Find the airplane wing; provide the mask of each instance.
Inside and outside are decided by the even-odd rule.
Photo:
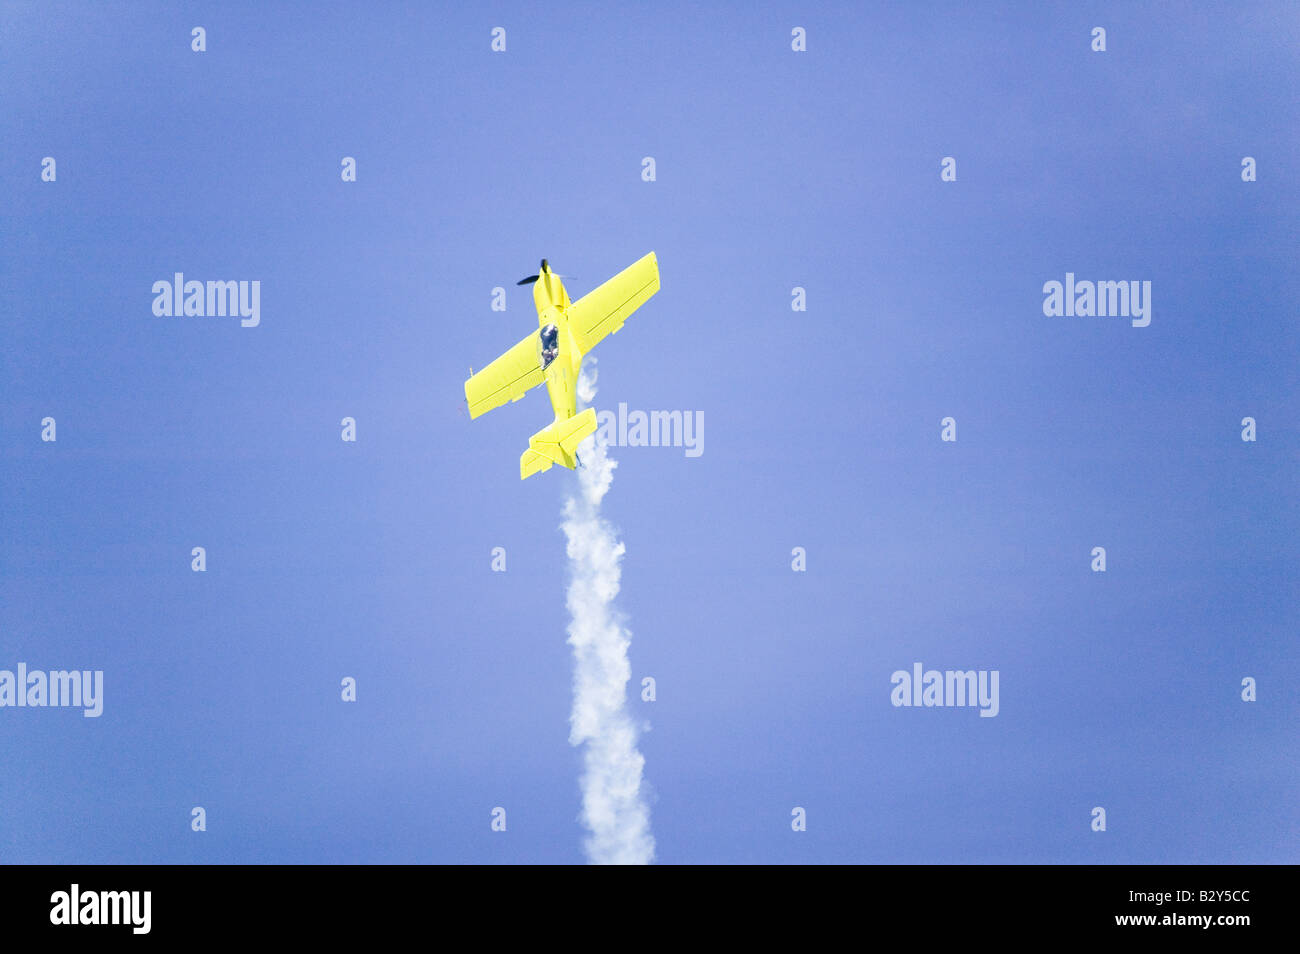
[[[618,331],[628,317],[661,288],[656,253],[652,252],[570,305],[567,311],[571,329],[582,352],[587,353],[607,335]]]
[[[482,370],[472,375],[465,383],[465,392],[471,418],[475,418],[510,401],[519,400],[526,392],[544,381],[544,374],[538,363],[538,332],[534,331]]]

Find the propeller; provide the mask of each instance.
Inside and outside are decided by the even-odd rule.
[[[574,278],[574,276],[561,275],[550,270],[546,259],[542,259],[540,267],[542,272],[548,272],[561,280]],[[540,271],[539,274],[530,275],[517,282],[517,285],[521,286],[534,283],[540,278]]]

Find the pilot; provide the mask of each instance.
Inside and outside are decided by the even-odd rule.
[[[549,365],[558,355],[558,328],[551,326],[543,330],[541,337],[542,348],[541,352],[543,368]]]

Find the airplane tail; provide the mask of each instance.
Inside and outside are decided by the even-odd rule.
[[[570,418],[557,421],[532,436],[529,441],[529,447],[520,458],[521,479],[525,479],[533,474],[547,470],[554,464],[559,464],[573,470],[577,464],[576,453],[578,444],[597,429],[596,410],[589,408]]]

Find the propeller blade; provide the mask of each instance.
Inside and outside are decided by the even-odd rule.
[[[541,276],[542,272],[546,272],[561,280],[572,278],[575,276],[570,276],[560,275],[550,270],[547,260],[543,259],[541,262],[541,272],[535,274],[527,277],[515,283],[520,286],[535,283]]]

